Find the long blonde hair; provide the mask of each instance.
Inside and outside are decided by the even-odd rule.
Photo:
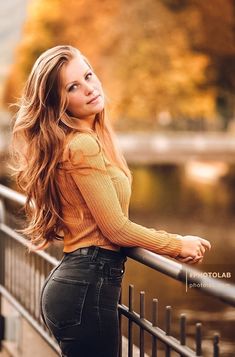
[[[30,249],[44,249],[55,240],[63,238],[57,233],[67,229],[62,216],[59,188],[56,184],[57,166],[62,156],[65,141],[68,135],[78,132],[78,128],[74,126],[66,111],[67,103],[67,97],[62,94],[60,73],[63,66],[79,54],[92,69],[89,61],[76,48],[66,45],[54,47],[42,53],[35,63],[25,85],[22,96],[17,105],[18,109],[13,126],[13,131],[10,149],[12,160],[11,168],[19,186],[26,195],[27,199],[24,207],[27,219],[27,226],[19,231],[29,237],[35,248]],[[110,122],[106,119],[105,110],[95,116],[95,130],[105,153],[111,162],[124,171],[131,181],[131,174],[124,158],[115,143],[115,137]]]

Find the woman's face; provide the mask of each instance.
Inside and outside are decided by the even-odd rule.
[[[68,99],[68,103],[67,110],[72,116],[80,119],[89,120],[94,119],[95,115],[103,110],[104,106],[104,96],[101,83],[98,78],[92,70],[84,60],[79,54],[63,66],[61,73],[62,77],[62,82],[63,90],[65,90]]]

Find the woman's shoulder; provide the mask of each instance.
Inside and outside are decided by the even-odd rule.
[[[98,154],[101,150],[100,144],[98,140],[97,136],[95,133],[81,132],[77,132],[70,137],[68,141],[68,147],[69,151],[73,152],[80,151],[85,155],[94,155]]]

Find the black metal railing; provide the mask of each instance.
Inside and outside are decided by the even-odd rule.
[[[59,348],[53,337],[46,328],[40,316],[39,301],[40,292],[43,284],[51,269],[59,263],[58,259],[44,251],[37,251],[33,253],[27,253],[28,241],[11,226],[11,219],[4,205],[7,200],[22,206],[26,200],[24,196],[0,184],[0,280],[0,281],[0,294],[12,304],[19,312],[36,330],[59,355]],[[152,317],[150,322],[145,315],[145,293],[140,291],[139,313],[134,311],[133,298],[133,286],[129,285],[129,302],[127,307],[121,301],[119,305],[120,327],[126,321],[128,326],[127,341],[127,351],[125,355],[129,357],[134,356],[134,341],[133,336],[135,328],[139,328],[139,356],[144,357],[146,349],[146,335],[151,337],[151,357],[161,356],[160,351],[164,345],[164,356],[169,357],[174,353],[178,356],[204,356],[202,349],[202,341],[201,324],[197,323],[195,327],[195,350],[187,345],[186,326],[186,314],[181,314],[179,321],[179,338],[173,337],[171,329],[172,311],[171,306],[166,306],[165,317],[165,329],[161,329],[158,324],[158,300],[154,299],[152,303]],[[128,257],[151,268],[186,284],[191,283],[199,283],[202,291],[230,305],[235,306],[235,286],[197,274],[199,271],[185,265],[164,257],[139,248],[129,248],[125,250]],[[213,342],[213,351],[211,356],[219,357],[219,335],[214,333]],[[124,355],[120,348],[120,357]]]

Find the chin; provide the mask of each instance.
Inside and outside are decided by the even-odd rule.
[[[92,113],[97,114],[103,111],[104,109],[104,105],[98,105],[96,106],[98,107],[94,108],[94,112]]]

